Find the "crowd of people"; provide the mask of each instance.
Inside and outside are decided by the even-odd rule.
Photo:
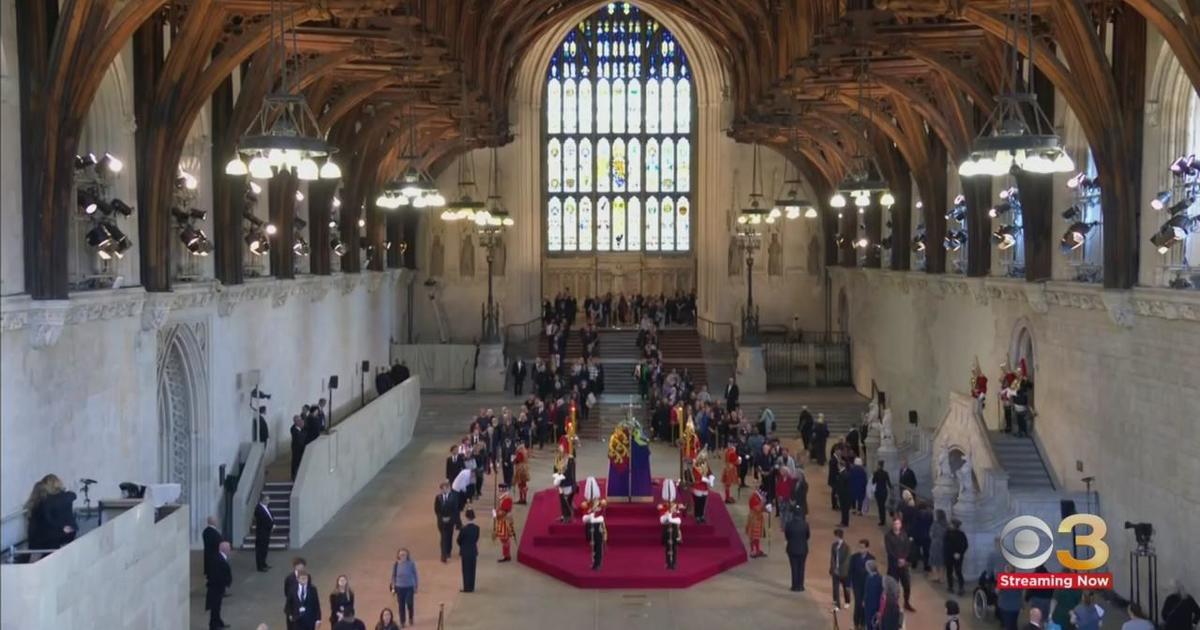
[[[562,318],[570,325],[574,324],[578,314],[582,313],[583,318],[601,327],[617,327],[637,325],[646,320],[660,327],[668,325],[695,325],[697,312],[695,291],[687,293],[678,290],[671,298],[664,294],[652,295],[636,293],[627,296],[622,292],[615,294],[609,292],[599,296],[588,296],[583,299],[581,312],[579,299],[568,289],[556,294],[554,298],[544,300],[542,305],[543,319]]]

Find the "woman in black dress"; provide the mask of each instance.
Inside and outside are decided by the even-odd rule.
[[[330,621],[331,625],[336,624],[340,621],[344,613],[347,608],[353,609],[355,600],[354,593],[349,584],[348,576],[344,575],[339,575],[336,580],[335,587],[329,597],[331,613]]]
[[[73,509],[76,494],[66,490],[61,480],[55,474],[48,474],[35,485],[25,505],[28,517],[28,544],[31,549],[55,550],[74,540],[77,530],[77,524]]]

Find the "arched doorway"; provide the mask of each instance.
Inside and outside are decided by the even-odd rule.
[[[1031,383],[1037,384],[1036,363],[1036,343],[1028,320],[1022,319],[1015,325],[1008,354],[1009,369],[1020,373],[1022,364],[1024,364],[1025,376]],[[1030,403],[1036,409],[1034,397],[1038,388],[1034,387],[1030,392]]]
[[[214,493],[218,485],[208,472],[208,422],[207,323],[175,323],[159,331],[157,371],[158,390],[159,444],[158,481],[162,483],[179,483],[181,488],[180,503],[188,505],[190,510],[190,539],[195,545],[209,515],[217,515],[214,509]]]

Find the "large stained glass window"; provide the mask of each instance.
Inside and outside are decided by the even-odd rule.
[[[547,74],[544,148],[547,173],[543,198],[547,221],[546,247],[553,253],[606,252],[686,252],[690,250],[693,126],[691,69],[681,45],[665,27],[630,3],[610,3],[570,31],[554,54]]]

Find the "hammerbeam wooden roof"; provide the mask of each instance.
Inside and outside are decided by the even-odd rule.
[[[693,30],[718,52],[734,108],[733,137],[777,144],[791,155],[819,188],[840,180],[848,159],[866,143],[853,114],[860,111],[875,135],[891,147],[928,197],[934,184],[927,172],[963,155],[1001,85],[1008,0],[643,0],[643,8]],[[509,141],[508,110],[521,62],[547,33],[600,4],[594,0],[280,0],[296,30],[299,52],[287,60],[300,77],[299,86],[354,172],[348,179],[360,198],[408,166],[401,153],[411,125],[416,125],[422,166],[436,172],[460,151]],[[131,39],[134,43],[140,158],[159,165],[138,199],[167,202],[186,132],[203,107],[228,90],[229,76],[241,68],[240,96],[215,130],[219,149],[228,150],[278,79],[265,51],[269,40],[268,0],[63,0],[17,3],[23,85],[30,85],[25,124],[47,132],[25,149],[44,171],[27,174],[25,194],[48,210],[69,204],[70,160],[82,122],[108,66]],[[1129,14],[1160,32],[1195,85],[1200,85],[1200,0],[1179,0],[1177,9],[1165,0],[1033,0],[1033,40],[1037,69],[1073,110],[1096,154],[1107,196],[1131,206],[1137,191],[1122,154],[1135,145],[1128,88],[1114,77],[1126,76],[1120,55],[1106,56],[1103,29]],[[39,216],[29,227],[52,241],[54,217]],[[30,277],[31,293],[42,295],[41,279]],[[165,25],[171,30],[169,53],[160,36]],[[53,264],[52,254],[44,254],[32,265]],[[64,293],[58,279],[50,293]]]

